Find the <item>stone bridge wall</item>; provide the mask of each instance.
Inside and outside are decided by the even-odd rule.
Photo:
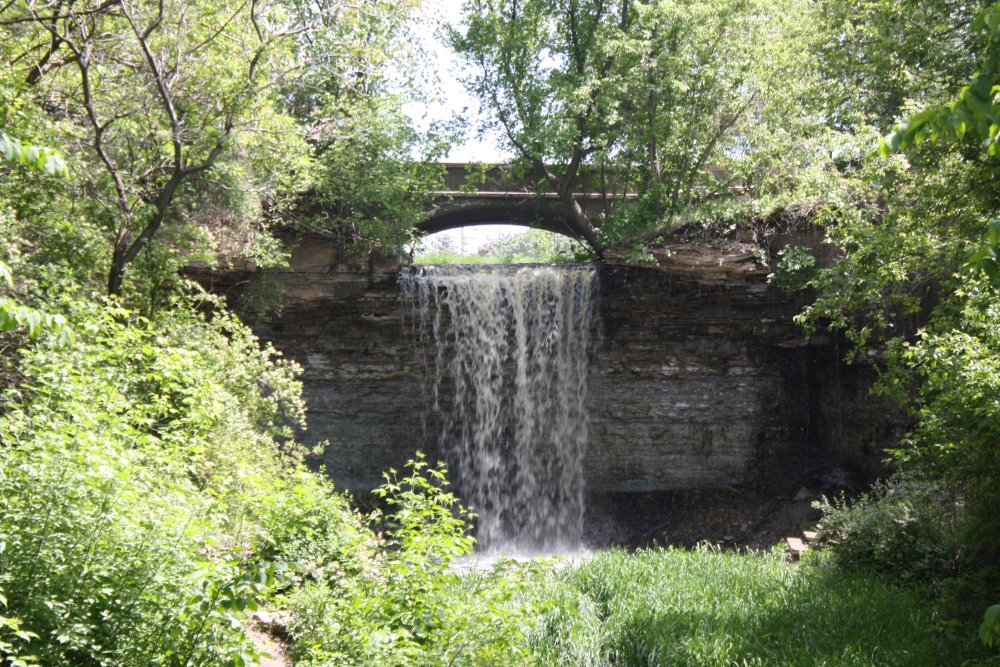
[[[590,424],[586,472],[589,491],[614,493],[723,488],[751,484],[798,484],[833,470],[871,471],[902,426],[866,393],[872,371],[863,365],[844,366],[839,360],[841,350],[827,338],[806,340],[791,319],[801,306],[766,284],[766,274],[739,251],[674,249],[657,269],[611,264],[601,266],[603,336],[592,363],[589,398]],[[304,367],[303,381],[309,410],[308,442],[328,442],[320,461],[339,486],[361,491],[381,483],[381,470],[404,463],[419,448],[429,449],[423,435],[424,369],[418,365],[397,292],[398,260],[344,259],[336,248],[321,239],[305,239],[292,254],[294,271],[277,276],[285,291],[282,316],[257,323],[256,331]],[[196,278],[239,303],[238,296],[256,280],[252,272],[199,273]]]

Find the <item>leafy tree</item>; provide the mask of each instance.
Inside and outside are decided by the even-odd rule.
[[[453,33],[453,46],[469,60],[473,73],[468,83],[502,128],[505,139],[523,161],[542,175],[547,186],[556,192],[565,209],[571,229],[596,249],[599,245],[596,229],[574,196],[582,166],[611,150],[621,131],[615,88],[621,85],[622,61],[614,45],[635,28],[636,13],[631,0],[608,2],[601,0],[530,0],[524,3],[511,0],[472,0],[465,5],[469,25],[464,34]]]
[[[983,33],[973,28],[974,18],[990,4],[989,0],[966,2],[954,0],[824,0],[819,3],[819,21],[828,38],[816,45],[827,86],[819,99],[826,108],[831,124],[838,127],[872,126],[880,133],[888,132],[902,114],[914,106],[942,101],[967,80],[968,73],[976,67],[975,55],[981,46]]]
[[[662,224],[701,202],[731,199],[736,195],[753,199],[796,189],[811,169],[829,169],[833,138],[808,103],[821,87],[817,62],[809,55],[822,36],[812,27],[813,10],[810,4],[794,1],[731,1],[710,3],[685,2],[637,4],[642,30],[626,42],[626,50],[637,58],[626,81],[624,113],[626,121],[620,161],[634,166],[641,199],[654,223]]]
[[[896,126],[893,133],[881,141],[878,152],[883,158],[916,145],[923,141],[948,143],[977,142],[987,166],[997,167],[996,159],[1000,156],[1000,67],[1000,3],[976,16],[972,26],[988,36],[980,70],[969,85],[964,86],[951,104],[929,107],[913,115]],[[987,244],[972,257],[972,262],[981,268],[995,285],[1000,285],[1000,219],[991,222],[987,236]]]
[[[365,48],[353,62],[330,63],[339,74],[333,77],[310,71],[290,88],[292,113],[308,127],[308,138],[316,157],[313,183],[296,209],[285,218],[290,224],[337,236],[344,244],[359,249],[397,251],[413,237],[413,229],[430,205],[430,192],[443,189],[443,170],[437,162],[448,150],[452,136],[438,123],[419,131],[403,109],[407,104],[424,102],[430,94],[429,82],[436,74],[427,70],[427,61],[414,19],[415,2],[380,2],[358,18],[360,25],[352,29],[365,36]],[[345,29],[336,13],[326,18],[331,24],[324,40],[309,44],[309,50],[320,61],[339,46],[330,40]]]
[[[999,225],[988,223],[1000,214],[996,148],[998,27],[1000,11],[996,5],[971,18],[972,6],[929,2],[923,9],[935,12],[939,21],[923,28],[954,37],[939,44],[905,41],[893,47],[903,63],[927,63],[926,76],[915,76],[905,92],[907,115],[877,147],[878,155],[859,170],[860,196],[855,206],[827,211],[828,235],[843,253],[843,260],[819,272],[812,284],[820,289],[820,297],[802,316],[807,323],[823,322],[847,333],[856,345],[852,352],[884,360],[879,389],[896,398],[912,412],[915,426],[893,455],[903,474],[917,474],[942,491],[936,497],[953,498],[952,515],[957,517],[963,566],[975,573],[974,591],[965,591],[961,605],[979,604],[982,593],[1000,582],[1000,536],[994,512],[1000,496],[995,428],[995,396],[1000,382],[995,284]],[[873,20],[865,33],[889,40],[897,28]],[[959,68],[947,76],[935,77],[957,63]],[[885,61],[856,63],[860,70]],[[870,6],[889,12],[888,4],[874,3]],[[949,52],[955,55],[954,63],[941,56]]]
[[[112,254],[108,277],[108,293],[120,294],[125,269],[165,223],[183,186],[214,166],[233,137],[246,125],[257,127],[256,107],[270,86],[266,78],[282,68],[281,53],[274,53],[285,31],[268,29],[280,23],[274,7],[248,8],[201,3],[113,3],[70,5],[28,2],[8,9],[4,24],[26,26],[25,53],[41,53],[25,76],[25,84],[55,92],[62,113],[79,123],[81,141],[89,143],[104,174],[95,193],[102,196],[105,187],[113,193]]]
[[[60,153],[51,148],[22,144],[18,139],[10,137],[6,133],[0,132],[0,153],[7,161],[23,164],[45,172],[51,175],[67,176],[68,172],[65,162]]]
[[[608,193],[606,216],[616,207],[613,192],[628,188],[639,194],[642,226],[655,227],[702,201],[729,197],[736,187],[753,196],[792,189],[802,179],[798,172],[829,167],[832,142],[819,114],[810,112],[805,104],[821,86],[820,70],[809,54],[822,35],[812,28],[812,5],[794,0],[729,0],[714,3],[575,0],[473,0],[467,3],[468,29],[452,36],[455,48],[468,59],[474,71],[468,83],[493,114],[508,143],[523,162],[542,175],[545,186],[558,193],[573,231],[597,248],[597,231],[574,197],[585,175]]]
[[[275,0],[267,2],[130,2],[46,3],[26,0],[7,4],[0,14],[0,28],[8,42],[5,81],[16,93],[7,111],[28,106],[44,110],[45,124],[56,125],[64,134],[60,142],[88,167],[77,169],[83,190],[98,203],[112,246],[106,286],[110,294],[120,294],[127,267],[147,253],[154,260],[158,249],[150,242],[171,225],[176,228],[169,245],[185,237],[184,222],[204,225],[234,217],[259,228],[266,212],[273,214],[310,181],[311,150],[305,139],[304,116],[313,121],[315,114],[296,115],[308,100],[336,120],[342,110],[318,88],[348,90],[369,68],[381,66],[390,54],[379,49],[406,14],[405,6],[383,0],[306,2]]]
[[[46,313],[23,305],[17,301],[6,296],[0,296],[0,333],[11,331],[20,327],[25,329],[29,338],[37,338],[42,331],[50,331],[58,334],[61,343],[70,343],[73,339],[73,333],[66,325],[66,320],[62,315]],[[0,131],[0,154],[6,159],[52,175],[65,176],[67,172],[65,163],[60,153],[54,149],[24,144]],[[0,260],[0,294],[13,287],[13,277],[10,268],[6,262]]]
[[[543,230],[532,229],[527,231],[505,236],[501,239],[480,248],[479,254],[483,256],[494,256],[504,263],[519,262],[554,262],[571,260],[585,248],[582,244],[568,237]]]
[[[320,122],[314,125],[316,159],[315,186],[306,194],[303,208],[294,212],[293,224],[337,235],[344,243],[373,250],[382,249],[394,252],[413,239],[415,226],[422,220],[431,203],[432,191],[443,189],[444,168],[436,160],[444,154],[449,140],[433,131],[425,134],[414,129],[410,120],[402,113],[400,96],[375,90],[365,100],[351,100],[351,111],[334,122]]]

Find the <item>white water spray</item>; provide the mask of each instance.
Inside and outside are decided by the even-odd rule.
[[[583,517],[583,458],[587,437],[587,367],[595,325],[596,273],[592,266],[516,265],[512,266],[417,266],[404,270],[400,283],[413,317],[414,334],[429,374],[428,418],[465,502],[479,514],[477,536],[481,550],[497,552],[554,551],[574,550],[580,546]]]

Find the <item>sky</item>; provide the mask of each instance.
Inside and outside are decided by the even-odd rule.
[[[466,90],[460,80],[463,65],[453,52],[436,37],[436,23],[441,22],[455,23],[460,19],[462,0],[422,0],[421,13],[426,27],[421,26],[418,37],[424,40],[423,46],[431,61],[428,69],[438,75],[438,96],[441,101],[429,104],[411,103],[405,107],[406,112],[422,127],[427,127],[431,122],[446,121],[457,115],[466,119],[471,125],[470,131],[464,142],[454,147],[445,161],[460,162],[502,162],[507,157],[500,148],[497,134],[492,134],[478,139],[473,131],[481,119],[478,100]],[[428,81],[430,89],[435,87]]]
[[[462,64],[446,45],[435,39],[433,25],[436,20],[456,21],[460,18],[462,0],[423,0],[422,9],[428,27],[420,32],[426,40],[424,47],[431,60],[429,69],[438,74],[441,102],[429,104],[408,104],[404,110],[421,127],[427,128],[431,122],[447,121],[457,113],[470,122],[472,129],[464,141],[451,150],[445,160],[451,162],[503,162],[510,158],[499,147],[498,137],[493,133],[480,138],[475,136],[474,128],[478,123],[480,111],[478,102],[465,88],[460,80]],[[474,254],[483,244],[514,234],[524,232],[526,228],[508,225],[482,225],[444,232],[426,237],[427,243],[444,236],[451,238],[455,249],[462,254]]]

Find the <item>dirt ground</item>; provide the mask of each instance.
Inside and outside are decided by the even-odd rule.
[[[705,541],[725,547],[767,549],[783,541],[785,537],[800,535],[802,531],[813,528],[820,517],[820,512],[811,506],[823,493],[803,486],[790,492],[775,493],[766,489],[751,489],[630,494],[609,494],[596,497],[591,501],[585,540],[589,548],[600,549],[617,545],[629,548],[638,548],[656,545],[692,546]]]

